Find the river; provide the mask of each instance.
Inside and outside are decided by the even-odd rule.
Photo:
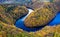
[[[32,31],[36,31],[41,29],[45,26],[41,27],[33,28],[28,28],[24,25],[24,21],[33,10],[32,9],[28,9],[29,11],[29,13],[25,16],[16,21],[16,22],[15,26],[24,30],[24,31],[28,31],[28,32]],[[53,26],[57,24],[60,24],[60,12],[58,12],[58,13],[54,19],[48,24],[46,25]]]

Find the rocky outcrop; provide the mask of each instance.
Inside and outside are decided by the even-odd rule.
[[[16,20],[25,15],[28,14],[28,9],[26,7],[17,5],[18,6],[12,5],[0,5],[0,21],[4,22],[11,25],[15,23],[16,21]]]
[[[50,22],[55,16],[57,13],[57,8],[54,8],[56,7],[52,4],[45,4],[44,6],[38,9],[33,12],[26,18],[24,22],[26,27],[30,27],[30,28],[34,27],[43,26]]]

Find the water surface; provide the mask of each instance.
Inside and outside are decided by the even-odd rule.
[[[44,26],[31,29],[32,28],[27,28],[24,24],[24,20],[25,20],[27,16],[28,18],[28,15],[34,10],[28,9],[29,11],[29,13],[25,16],[21,18],[16,22],[15,26],[24,30],[29,32],[32,31],[36,31],[42,29]],[[60,24],[60,11],[53,20],[48,24],[46,25],[53,26],[57,24]]]

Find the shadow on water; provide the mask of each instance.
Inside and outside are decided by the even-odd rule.
[[[34,10],[28,9],[29,11],[29,13],[25,16],[21,18],[16,22],[15,26],[24,30],[29,32],[33,31],[31,32],[36,31],[42,29],[44,26],[33,28],[27,28],[24,24],[24,19],[25,21],[26,17],[28,17],[28,15]],[[60,20],[60,11],[55,18],[54,17],[54,21],[53,19],[49,24],[49,26],[54,26],[55,24],[59,24],[60,22],[59,18]]]

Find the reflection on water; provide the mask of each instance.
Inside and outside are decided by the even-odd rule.
[[[32,9],[28,9],[29,11],[29,12],[26,16],[21,19],[23,21],[27,18],[25,17],[29,17],[27,16],[32,12],[34,11]]]
[[[29,9],[28,8],[29,12],[26,16],[21,18],[16,22],[15,26],[24,30],[29,32],[32,31],[36,31],[41,29],[45,26],[36,28],[30,29],[32,28],[26,28],[28,27],[24,26],[24,21],[26,18],[33,10]],[[49,26],[54,26],[55,24],[59,24],[60,22],[60,13],[58,13],[54,20],[49,23]]]

